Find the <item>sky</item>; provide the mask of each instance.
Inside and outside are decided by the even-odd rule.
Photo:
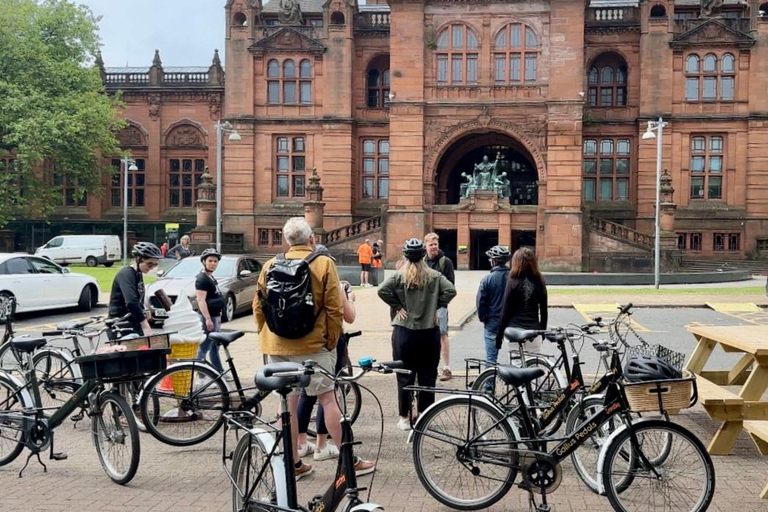
[[[101,38],[103,59],[106,66],[151,66],[155,48],[159,50],[163,66],[209,66],[215,49],[219,49],[222,61],[224,60],[224,8],[225,0],[71,0],[72,3],[86,5],[98,16],[102,16],[99,34]]]

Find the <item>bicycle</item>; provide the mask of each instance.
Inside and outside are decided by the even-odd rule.
[[[243,387],[228,346],[245,334],[241,331],[227,332],[213,332],[208,335],[219,346],[223,348],[228,369],[221,373],[206,361],[194,359],[173,364],[144,383],[139,403],[141,417],[149,433],[159,441],[174,446],[189,446],[201,443],[216,433],[224,422],[223,414],[231,410],[252,412],[257,417],[261,415],[261,402],[270,393],[255,386]],[[229,389],[224,380],[229,373],[233,377],[234,390]],[[257,391],[248,398],[245,393],[251,390]],[[232,405],[236,399],[237,406]]]
[[[402,362],[375,363],[372,358],[361,358],[358,364],[359,373],[347,376],[341,375],[335,376],[310,360],[301,363],[269,363],[258,371],[255,379],[259,388],[270,392],[275,390],[280,396],[282,410],[279,429],[250,413],[236,412],[225,413],[227,427],[246,432],[239,440],[231,456],[232,470],[227,470],[227,460],[231,458],[226,445],[227,435],[223,435],[223,467],[233,486],[233,511],[238,512],[278,512],[293,511],[332,512],[337,509],[344,497],[348,500],[344,512],[367,512],[384,509],[380,505],[362,502],[359,495],[363,488],[358,488],[353,446],[362,443],[354,441],[350,421],[345,403],[341,400],[342,418],[342,438],[339,444],[340,455],[335,478],[323,495],[316,495],[305,508],[299,506],[293,469],[294,465],[290,414],[287,397],[295,387],[306,387],[312,374],[319,372],[334,380],[336,384],[358,381],[365,373],[372,371],[386,374],[396,372],[410,372],[402,369]],[[255,424],[260,424],[268,429],[258,428]]]
[[[42,451],[50,449],[50,460],[66,460],[66,454],[54,452],[54,430],[79,407],[92,419],[92,435],[100,463],[110,479],[119,484],[129,483],[138,469],[140,457],[139,433],[134,417],[124,398],[117,393],[117,383],[144,377],[166,366],[167,349],[99,354],[79,357],[77,361],[83,376],[82,382],[60,380],[59,385],[71,387],[72,396],[58,408],[42,407],[36,372],[32,360],[34,350],[46,347],[46,338],[27,338],[10,340],[12,348],[22,361],[25,383],[6,371],[0,371],[0,466],[8,464],[17,458],[25,447],[31,452],[19,474],[20,478],[34,455],[47,472],[48,469],[39,457]],[[106,390],[105,383],[113,383],[112,389]],[[127,461],[120,460],[122,455],[127,455]]]
[[[435,403],[419,417],[409,438],[413,445],[414,464],[421,483],[434,498],[447,506],[462,510],[476,510],[487,507],[501,499],[515,482],[518,472],[522,473],[520,487],[529,492],[530,510],[549,512],[546,495],[558,489],[562,479],[561,462],[591,438],[606,422],[618,418],[622,425],[610,435],[601,448],[598,469],[598,492],[607,496],[614,510],[628,512],[641,508],[648,510],[667,498],[668,486],[681,485],[685,495],[665,504],[659,510],[702,512],[708,508],[714,494],[715,474],[711,459],[701,441],[684,427],[665,420],[649,419],[633,420],[632,412],[649,410],[648,399],[663,413],[668,408],[680,409],[693,406],[697,400],[695,377],[628,384],[623,384],[620,364],[605,376],[606,390],[601,407],[562,438],[540,436],[536,418],[526,404],[522,389],[545,373],[542,369],[528,369],[502,365],[497,368],[497,376],[515,389],[516,409],[500,408],[482,392],[444,390],[455,394]],[[697,468],[701,474],[688,480],[695,489],[683,489],[686,483],[671,482],[676,477]],[[456,463],[455,471],[432,469],[432,464],[449,463],[453,458]],[[443,474],[449,474],[449,480],[443,484],[437,481]],[[693,456],[675,468],[686,453]],[[428,452],[433,441],[436,445],[433,454]],[[410,391],[424,391],[424,388],[413,386]],[[537,503],[534,494],[541,494],[541,503]],[[674,450],[681,444],[687,445],[683,450]],[[464,476],[473,480],[467,484],[463,482]]]

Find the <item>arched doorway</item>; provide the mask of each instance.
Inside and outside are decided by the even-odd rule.
[[[486,155],[491,162],[498,160],[498,173],[505,172],[510,182],[510,192],[509,203],[513,205],[538,205],[538,173],[533,159],[528,151],[517,141],[508,135],[498,132],[468,134],[461,138],[448,148],[437,163],[435,204],[458,204],[460,199],[460,187],[465,181],[461,173],[472,174],[475,164],[480,163]]]

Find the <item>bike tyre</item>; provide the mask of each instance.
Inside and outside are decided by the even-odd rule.
[[[103,393],[99,399],[99,406],[100,414],[92,415],[92,431],[97,453],[102,467],[112,481],[123,486],[131,481],[135,475],[140,461],[140,444],[138,428],[132,411],[124,397],[115,393]],[[131,458],[127,470],[121,473],[116,471],[114,467],[107,460],[107,455],[104,451],[99,441],[100,437],[99,432],[101,428],[105,428],[103,417],[106,407],[110,402],[116,406],[118,415],[124,417],[128,427],[128,435],[130,439]]]

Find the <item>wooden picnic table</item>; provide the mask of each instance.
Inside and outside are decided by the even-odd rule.
[[[686,365],[687,369],[696,375],[700,402],[712,419],[724,421],[707,448],[711,455],[729,455],[742,430],[748,431],[759,452],[763,455],[768,455],[768,401],[763,401],[762,397],[768,387],[768,325],[753,325],[748,326],[691,326],[687,329],[697,338],[698,343]],[[742,357],[730,370],[708,371],[704,368],[717,344],[727,353],[743,353]],[[723,386],[740,386],[737,394]],[[768,484],[761,493],[762,498],[768,499]]]

